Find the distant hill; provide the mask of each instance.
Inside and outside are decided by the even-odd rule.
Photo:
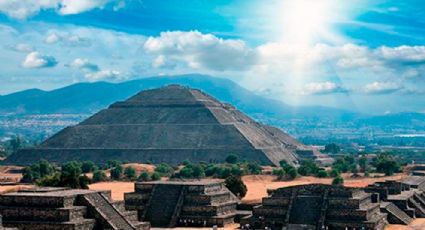
[[[37,89],[30,89],[7,95],[0,96],[0,114],[4,113],[27,114],[80,113],[93,113],[103,108],[116,101],[125,99],[141,90],[155,88],[170,84],[180,84],[200,89],[213,96],[221,100],[232,104],[245,112],[254,113],[259,113],[289,117],[295,116],[324,117],[334,117],[354,115],[354,113],[348,111],[337,109],[317,106],[305,107],[295,107],[289,106],[280,101],[262,97],[250,91],[227,79],[210,77],[210,76],[193,74],[191,75],[169,76],[153,77],[119,83],[98,82],[92,83],[78,83],[65,87],[50,91],[45,91]]]
[[[243,112],[264,123],[281,127],[290,133],[299,137],[304,136],[320,136],[326,138],[332,136],[339,137],[343,135],[350,136],[354,134],[369,135],[370,132],[379,133],[398,133],[425,132],[425,114],[417,113],[402,113],[379,116],[370,116],[341,109],[319,106],[302,106],[298,107],[290,106],[280,101],[260,96],[238,85],[231,80],[196,74],[191,75],[169,76],[162,76],[146,78],[119,83],[98,82],[92,83],[80,83],[49,91],[34,89],[27,90],[7,95],[0,96],[0,116],[7,114],[21,117],[30,114],[92,114],[106,107],[114,102],[124,100],[142,90],[155,88],[171,84],[179,84],[199,89],[224,102],[230,103]],[[0,134],[10,132],[10,128],[5,128],[0,122]],[[52,129],[54,132],[60,125]],[[16,128],[12,132],[18,132]]]

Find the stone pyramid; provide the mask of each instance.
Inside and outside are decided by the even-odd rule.
[[[284,159],[290,164],[297,165],[298,160],[295,154],[296,150],[306,148],[302,144],[278,129],[260,124],[228,104],[222,103],[210,96],[198,90],[177,85],[171,85],[161,88],[143,91],[124,101],[115,103],[95,114],[77,125],[68,127],[62,130],[34,148],[22,150],[6,159],[6,163],[24,165],[33,163],[41,158],[58,163],[74,160],[90,160],[97,163],[103,163],[109,160],[117,160],[133,162],[146,162],[157,163],[164,162],[174,165],[178,164],[185,160],[193,162],[222,162],[230,154],[238,155],[239,159],[258,162],[264,165],[277,164]]]

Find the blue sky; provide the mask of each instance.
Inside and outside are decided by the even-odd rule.
[[[368,113],[382,114],[406,111],[425,112],[425,7],[421,0],[394,1],[374,0],[341,1],[337,0],[234,0],[165,0],[161,1],[153,0],[0,0],[0,95],[30,88],[52,89],[78,82],[109,81],[116,82],[151,76],[191,73],[201,73],[230,79],[259,94],[295,105],[319,105],[337,107]]]

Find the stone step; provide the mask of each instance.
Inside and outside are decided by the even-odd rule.
[[[74,230],[81,229],[88,230],[95,229],[96,221],[93,219],[81,219],[79,220],[67,222],[51,222],[29,221],[3,221],[3,226],[6,227],[14,227],[20,229],[43,230]]]
[[[409,216],[402,210],[392,203],[388,202],[384,202],[382,203],[381,204],[381,209],[382,209],[387,213],[389,214],[388,219],[390,223],[395,224],[403,224],[407,225],[411,223],[414,220]]]
[[[15,220],[22,221],[20,220],[31,221],[71,221],[75,219],[83,219],[87,211],[86,206],[74,206],[62,208],[45,208],[41,207],[11,206],[0,206],[0,215],[6,220]]]

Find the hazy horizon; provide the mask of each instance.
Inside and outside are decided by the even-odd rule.
[[[230,1],[226,0],[208,1],[187,0],[183,5],[177,0],[164,1],[86,0],[70,1],[66,0],[26,1],[0,1],[0,58],[0,95],[33,88],[51,90],[75,83],[101,81],[120,82],[153,76],[196,73],[229,79],[256,94],[275,99],[294,106],[316,105],[346,109],[367,114],[380,114],[404,112],[425,112],[425,74],[425,7],[417,0],[400,1],[388,0],[357,1],[317,0],[304,0]]]

